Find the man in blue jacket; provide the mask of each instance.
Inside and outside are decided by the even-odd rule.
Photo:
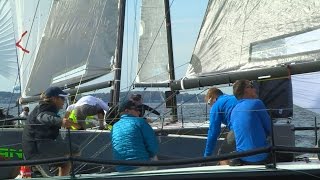
[[[267,137],[271,135],[271,120],[265,106],[261,100],[257,99],[257,95],[256,90],[249,80],[239,80],[234,83],[233,88],[233,92],[238,100],[238,104],[234,108],[231,114],[231,121],[235,135],[236,143],[236,148],[237,152],[241,152],[251,150],[258,148],[267,147],[268,145]],[[259,154],[240,158],[242,164],[264,164],[268,161],[268,157],[269,157],[267,153],[263,153]]]
[[[149,161],[155,159],[158,151],[158,141],[154,132],[150,125],[146,122],[144,118],[139,117],[140,113],[138,108],[133,101],[125,101],[120,104],[119,109],[121,116],[119,121],[114,124],[111,133],[112,147],[113,155],[113,159],[118,160],[128,160],[145,161]],[[120,172],[153,170],[157,167],[149,167],[127,166],[121,166],[123,165],[115,167],[118,172]]]
[[[228,138],[224,141],[219,154],[229,153],[235,150],[234,138],[232,131],[232,127],[230,123],[230,115],[233,108],[236,104],[237,100],[234,96],[230,95],[223,94],[221,90],[217,88],[210,88],[205,98],[208,104],[212,106],[210,112],[210,122],[206,146],[204,157],[211,156],[216,145],[217,139],[220,133],[221,129],[221,124],[225,124],[230,131]],[[220,164],[228,164],[228,161],[221,161]]]

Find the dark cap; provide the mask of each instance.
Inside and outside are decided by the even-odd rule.
[[[119,106],[119,111],[120,113],[125,111],[127,109],[136,108],[137,107],[133,101],[129,100],[124,100],[126,101],[121,102]]]
[[[46,97],[58,97],[58,96],[62,97],[66,97],[69,95],[63,91],[58,87],[49,87],[44,93]]]

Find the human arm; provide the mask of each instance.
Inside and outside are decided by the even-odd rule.
[[[160,115],[160,113],[151,107],[147,105],[143,104],[143,108],[148,111],[154,113],[152,114]]]
[[[37,120],[43,124],[45,125],[52,126],[62,126],[63,120],[61,117],[52,112],[40,112],[37,116]]]
[[[266,107],[261,100],[258,100],[257,103],[257,108],[259,111],[259,119],[260,119],[263,126],[265,132],[267,136],[270,136],[271,134],[271,124],[272,122],[270,117],[267,111],[267,108]]]
[[[218,106],[214,105],[211,109],[209,118],[210,122],[207,139],[206,146],[204,154],[204,158],[205,157],[212,155],[214,148],[215,148],[218,136],[220,134],[221,128],[221,124],[223,116],[223,113],[219,113],[219,109]]]

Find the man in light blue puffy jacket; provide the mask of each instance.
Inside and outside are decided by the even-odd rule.
[[[112,147],[113,155],[113,159],[118,160],[128,160],[145,161],[149,161],[156,158],[158,150],[158,141],[154,132],[150,125],[143,118],[139,117],[139,111],[134,102],[128,100],[121,103],[119,109],[121,116],[119,121],[113,125],[111,133]],[[157,168],[152,166],[150,167],[126,166],[117,166],[116,169],[119,173],[120,172],[153,170]]]

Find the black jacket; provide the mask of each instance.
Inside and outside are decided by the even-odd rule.
[[[160,113],[154,109],[148,106],[149,105],[142,104],[137,106],[139,111],[140,111],[140,117],[143,117],[145,113],[146,110],[154,114],[159,115],[160,115]]]
[[[53,105],[47,103],[41,102],[40,103],[40,104],[34,108],[34,109],[29,115],[25,124],[23,132],[23,136],[22,140],[25,141],[34,141],[39,140],[52,139],[53,140],[57,138],[59,134],[59,130],[61,127],[62,123],[62,119],[61,117],[57,115],[58,111],[58,109]]]

